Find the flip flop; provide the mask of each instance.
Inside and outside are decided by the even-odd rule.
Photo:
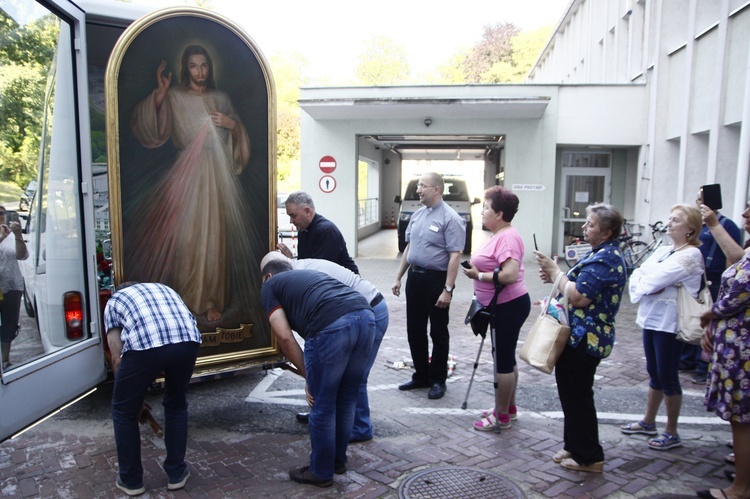
[[[702,498],[709,499],[729,499],[729,498],[723,489],[710,489],[706,490],[697,491],[697,496]],[[717,496],[713,495],[713,490],[718,490],[721,494],[721,496]]]

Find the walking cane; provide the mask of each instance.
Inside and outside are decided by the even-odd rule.
[[[491,337],[493,353],[493,368],[494,370],[494,308],[499,293],[503,287],[499,284],[498,275],[501,270],[500,266],[493,271],[493,281],[495,285],[495,293],[490,303],[486,309],[478,313],[482,314],[489,315],[489,322],[491,329]],[[484,331],[479,333],[482,337],[470,380],[465,399],[462,405],[462,409],[466,409],[470,392],[477,369],[486,336],[486,331]],[[493,376],[495,383],[495,390],[497,390],[497,383],[495,373],[493,370]],[[490,312],[485,312],[488,308]]]

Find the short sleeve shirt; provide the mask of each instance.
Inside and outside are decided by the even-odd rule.
[[[433,270],[446,271],[450,258],[450,253],[462,251],[465,245],[466,231],[466,223],[448,204],[441,200],[431,207],[423,207],[415,212],[408,225],[405,234],[406,240],[409,244],[409,250],[407,260],[410,265]]]
[[[491,273],[504,262],[510,258],[519,262],[519,274],[516,282],[504,286],[497,299],[498,304],[511,301],[527,293],[524,281],[524,274],[525,270],[523,265],[524,249],[523,240],[515,227],[511,226],[494,235],[475,253],[471,257],[471,261],[480,272]],[[474,286],[477,299],[484,307],[488,305],[494,295],[494,284],[486,276],[484,281],[474,280]]]
[[[283,308],[292,329],[305,339],[309,339],[344,315],[364,309],[370,309],[369,304],[363,296],[339,281],[317,271],[302,269],[278,273],[267,280],[261,288],[261,297],[262,305],[268,318],[277,308]]]
[[[105,329],[122,328],[121,337],[123,344],[122,354],[129,350],[145,350],[175,343],[188,342],[201,343],[201,336],[194,317],[177,293],[166,285],[155,283],[139,283],[115,292],[107,302],[104,313]]]
[[[569,304],[569,316],[571,328],[570,346],[576,348],[583,339],[587,343],[586,354],[603,359],[609,356],[615,341],[615,317],[619,309],[627,278],[624,262],[617,241],[607,241],[587,254],[567,274],[568,278],[575,283],[576,291],[592,301],[587,307],[575,307]]]

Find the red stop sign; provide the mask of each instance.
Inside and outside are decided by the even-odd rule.
[[[337,164],[335,158],[331,156],[325,156],[320,159],[319,164],[320,170],[327,174],[332,173],[336,168]]]

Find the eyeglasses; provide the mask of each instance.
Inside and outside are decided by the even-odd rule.
[[[417,183],[417,188],[422,189],[428,188],[431,187],[438,187],[435,185],[427,185],[420,183],[418,185]]]

